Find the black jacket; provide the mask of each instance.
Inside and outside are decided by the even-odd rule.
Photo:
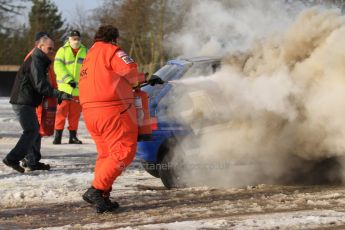
[[[41,49],[36,48],[33,52],[31,56],[22,64],[18,72],[11,92],[10,103],[12,104],[27,105],[31,106],[36,107],[41,104],[43,96],[58,97],[60,91],[53,89],[48,81],[47,72],[48,72],[48,68],[51,62],[47,55],[40,50]]]

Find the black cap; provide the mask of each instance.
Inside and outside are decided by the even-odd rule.
[[[39,31],[41,32],[36,32],[35,35],[35,42],[39,41],[42,37],[46,36],[50,37],[49,36],[46,32]]]
[[[81,37],[80,36],[80,32],[76,30],[72,30],[69,35],[70,37],[75,36]]]

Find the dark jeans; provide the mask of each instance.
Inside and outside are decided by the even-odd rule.
[[[20,138],[16,145],[10,152],[7,156],[7,160],[14,162],[18,162],[25,157],[28,162],[28,166],[32,166],[36,164],[41,158],[40,147],[41,149],[41,137],[39,133],[39,125],[35,109],[35,107],[24,105],[11,105],[16,115],[23,130],[23,133]]]

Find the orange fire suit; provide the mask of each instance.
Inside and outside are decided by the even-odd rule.
[[[110,43],[100,42],[96,42],[89,51],[84,61],[80,74],[79,88],[80,92],[80,101],[86,126],[96,144],[98,155],[96,162],[94,177],[92,184],[94,188],[105,191],[110,191],[114,181],[132,161],[135,155],[136,149],[138,130],[134,97],[132,87],[137,85],[145,80],[144,74],[138,72],[136,63],[123,51],[117,46]]]
[[[63,100],[59,106],[58,104],[57,115],[56,113],[55,124],[55,129],[58,130],[63,130],[65,125],[66,119],[68,116],[68,129],[71,130],[77,130],[78,128],[80,116],[82,109],[79,103],[78,104],[79,97],[74,95],[73,99],[75,100]]]

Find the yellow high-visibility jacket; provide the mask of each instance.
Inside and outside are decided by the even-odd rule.
[[[80,71],[84,59],[87,53],[87,50],[85,46],[81,44],[81,45],[76,56],[74,56],[72,49],[68,41],[67,41],[63,47],[59,48],[56,54],[54,62],[54,69],[59,90],[65,92],[74,96],[79,96],[79,85],[78,87]],[[77,83],[77,88],[72,88],[68,83],[72,80]]]

